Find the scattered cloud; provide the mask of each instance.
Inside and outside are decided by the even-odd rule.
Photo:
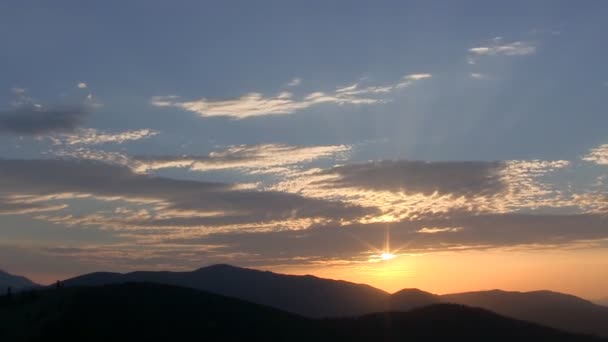
[[[142,129],[119,132],[120,133],[111,133],[101,132],[95,129],[89,128],[84,128],[80,129],[77,129],[74,133],[62,134],[56,137],[52,137],[54,143],[58,145],[96,145],[110,143],[121,144],[130,141],[135,141],[149,138],[159,134],[159,132],[151,129]]]
[[[476,55],[494,55],[517,56],[533,54],[536,52],[536,46],[530,43],[526,42],[517,41],[512,43],[500,45],[501,44],[495,44],[488,46],[484,46],[476,47],[469,49],[469,52]]]
[[[405,76],[395,84],[377,86],[361,87],[358,83],[345,87],[339,88],[332,92],[313,92],[297,100],[291,92],[281,92],[273,96],[265,96],[259,93],[249,93],[234,99],[220,100],[212,100],[204,98],[190,101],[183,101],[176,95],[165,96],[156,96],[151,99],[151,105],[159,107],[174,107],[193,112],[205,117],[223,116],[235,119],[242,119],[259,116],[274,115],[285,115],[320,104],[355,105],[367,105],[383,103],[388,100],[378,97],[379,95],[412,85],[414,82],[430,78],[431,74],[411,74]]]
[[[310,146],[293,146],[277,144],[264,144],[260,145],[243,145],[231,146],[219,151],[212,152],[205,156],[134,156],[130,165],[138,172],[168,168],[187,168],[193,171],[201,172],[233,169],[242,170],[250,174],[261,173],[288,173],[296,165],[326,158],[340,158],[350,151],[351,147],[346,145]]]
[[[183,220],[184,214],[189,220],[198,219],[198,226],[218,226],[237,223],[241,225],[278,221],[305,219],[352,220],[373,213],[377,210],[331,201],[307,198],[296,194],[282,193],[274,191],[262,191],[240,190],[232,184],[181,180],[138,174],[123,166],[83,160],[0,160],[0,193],[5,197],[19,199],[19,203],[40,203],[53,199],[90,198],[107,201],[118,201],[149,206],[148,210],[158,215],[163,219]]]
[[[463,230],[465,228],[461,227],[423,227],[417,231],[418,233],[431,234],[441,233],[448,232],[458,232]]]
[[[598,164],[599,165],[608,165],[608,144],[604,144],[590,150],[589,153],[582,157],[582,160]]]
[[[517,41],[509,43],[504,42],[502,37],[497,37],[492,39],[489,44],[475,47],[468,49],[469,55],[466,60],[470,64],[476,64],[477,59],[484,56],[522,56],[534,54],[537,48],[534,43],[525,41]]]
[[[293,87],[296,86],[300,85],[302,81],[300,78],[293,78],[288,84],[287,82],[287,86]]]
[[[485,74],[481,73],[470,73],[469,77],[473,79],[479,80],[483,80],[488,78],[489,77]]]
[[[0,215],[21,215],[25,214],[47,212],[52,211],[56,211],[64,209],[68,207],[66,204],[62,204],[42,203],[23,201],[17,198],[12,198],[9,196],[0,196]]]
[[[325,170],[319,169],[311,169],[287,178],[274,185],[273,189],[301,194],[308,197],[326,199],[339,199],[345,202],[362,206],[379,208],[383,214],[371,218],[372,221],[393,222],[405,219],[416,220],[433,216],[474,215],[482,213],[504,213],[523,209],[532,210],[543,207],[570,207],[576,204],[565,194],[553,188],[552,184],[541,182],[542,177],[555,170],[567,167],[568,161],[543,161],[539,160],[488,162],[432,162],[400,160],[402,161],[382,161],[339,166]]]
[[[565,248],[582,244],[586,247],[594,243],[600,243],[608,239],[608,230],[604,229],[608,221],[608,216],[587,214],[573,215],[533,215],[511,214],[492,214],[490,215],[473,215],[452,219],[433,219],[417,221],[406,221],[391,223],[354,224],[343,226],[331,225],[321,225],[302,231],[292,231],[215,233],[204,236],[188,238],[178,237],[164,242],[177,244],[192,245],[198,244],[223,246],[224,253],[240,251],[246,255],[254,255],[258,258],[270,261],[286,260],[298,258],[298,262],[306,263],[307,257],[315,261],[320,255],[325,260],[339,258],[351,263],[368,260],[370,256],[382,252],[385,245],[385,231],[388,226],[391,242],[391,254],[410,254],[500,248],[520,248],[524,249]]]
[[[249,174],[281,174],[285,176],[295,171],[304,164],[317,160],[326,159],[343,160],[351,150],[351,146],[345,145],[310,146],[294,146],[278,144],[261,144],[259,145],[238,145],[230,146],[203,156],[187,155],[168,156],[150,155],[129,156],[119,152],[108,152],[83,148],[79,148],[72,150],[63,150],[55,152],[56,156],[69,157],[78,159],[95,160],[127,166],[137,173],[146,173],[150,171],[172,168],[185,168],[191,171],[204,172],[226,170],[237,170]]]

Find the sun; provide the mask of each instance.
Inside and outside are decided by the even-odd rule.
[[[381,259],[387,261],[385,260],[390,260],[396,257],[395,256],[395,255],[389,252],[385,252],[381,254]]]

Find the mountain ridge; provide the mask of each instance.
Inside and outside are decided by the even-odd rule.
[[[0,270],[0,294],[4,294],[10,287],[12,291],[18,291],[26,289],[38,287],[40,286],[29,279],[25,277],[17,275],[11,274],[1,269]]]
[[[0,325],[0,340],[7,341],[120,341],[212,340],[241,341],[249,339],[271,341],[339,341],[346,340],[360,342],[379,341],[444,341],[448,338],[469,341],[511,341],[515,340],[586,341],[602,341],[596,337],[573,334],[531,323],[504,317],[486,310],[451,304],[438,304],[403,312],[389,312],[370,314],[353,318],[311,319],[266,306],[194,289],[151,283],[126,283],[98,286],[45,288],[21,293],[14,296],[0,296],[0,321],[7,324]]]
[[[437,295],[417,289],[404,289],[391,294],[368,285],[322,278],[310,275],[288,275],[266,271],[242,268],[226,264],[220,264],[201,268],[188,272],[167,272],[139,271],[127,273],[108,273],[98,272],[69,279],[62,282],[67,286],[90,285],[100,285],[133,282],[151,282],[192,288],[237,298],[313,318],[359,316],[376,312],[397,311],[405,311],[438,303],[450,303],[482,308],[505,316],[537,323],[574,332],[608,336],[608,308],[593,303],[575,296],[546,290],[525,292],[497,290],[467,292],[452,294]]]

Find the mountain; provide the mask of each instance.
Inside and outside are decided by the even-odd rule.
[[[596,304],[601,305],[608,307],[608,296],[607,298],[599,299],[594,301]]]
[[[10,274],[1,270],[0,271],[0,294],[4,294],[8,290],[9,286],[13,291],[17,291],[30,288],[38,287],[39,285],[24,277]]]
[[[130,283],[90,287],[54,288],[25,292],[17,295],[0,297],[0,341],[175,341],[198,340],[221,341],[337,341],[444,341],[448,339],[470,341],[600,341],[592,337],[572,334],[526,322],[506,318],[485,310],[450,304],[440,304],[398,313],[391,312],[367,315],[356,318],[328,319],[310,319],[240,300],[193,289],[149,283]]]
[[[309,321],[292,314],[235,299],[191,289],[159,284],[130,283],[91,287],[57,288],[50,287],[43,290],[22,293],[15,296],[0,298],[0,341],[173,341],[206,340],[215,341],[228,340],[280,340],[309,341],[320,337]]]
[[[193,288],[244,300],[312,318],[354,316],[387,311],[403,311],[440,303],[451,303],[483,308],[507,316],[574,332],[592,334],[608,337],[608,308],[597,305],[577,297],[548,291],[522,292],[511,292],[496,290],[443,295],[436,295],[416,289],[405,289],[391,295],[385,292],[366,285],[307,276],[285,275],[225,265],[216,265],[189,272],[136,272],[124,274],[114,273],[93,273],[63,281],[66,286],[87,285],[91,286],[131,282],[149,282]]]
[[[503,317],[487,310],[451,304],[436,304],[402,312],[377,313],[353,318],[341,318],[330,321],[329,325],[332,330],[346,335],[358,341],[563,341],[588,339],[599,341],[606,341],[601,338],[570,334],[528,322]]]
[[[407,311],[414,308],[422,307],[427,306],[432,304],[441,303],[441,297],[418,289],[403,289],[391,295],[389,301],[389,306],[392,311]]]
[[[286,275],[241,268],[228,265],[215,265],[188,272],[136,272],[124,274],[114,273],[92,273],[63,281],[64,286],[93,285],[99,285],[132,282],[149,282],[187,287],[211,292],[277,308],[286,311],[310,317],[333,317],[359,315],[375,312],[386,311],[388,307],[389,294],[383,291],[367,285],[319,278],[312,276],[302,276]]]
[[[608,308],[594,304],[590,302],[574,296],[548,291],[516,292],[510,292],[498,290],[474,292],[444,295],[440,297],[443,302],[454,303],[487,309],[499,314],[566,330],[576,332],[608,336]]]

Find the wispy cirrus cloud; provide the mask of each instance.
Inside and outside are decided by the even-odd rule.
[[[254,92],[246,94],[234,99],[218,100],[203,98],[196,100],[184,101],[178,96],[157,96],[152,98],[150,102],[155,107],[173,107],[196,113],[203,117],[225,116],[235,119],[244,119],[258,116],[291,114],[297,111],[321,104],[352,105],[367,105],[383,103],[388,101],[379,95],[410,86],[416,81],[431,78],[431,74],[422,73],[406,75],[396,83],[385,85],[362,87],[357,83],[328,92],[317,91],[296,99],[293,93],[284,91],[272,96],[265,96],[260,93]]]
[[[150,138],[160,133],[158,131],[150,129],[144,129],[132,130],[115,133],[109,133],[90,128],[81,128],[72,133],[66,134],[59,134],[61,135],[50,137],[56,145],[96,145],[110,143],[121,144],[130,141],[135,141]]]
[[[301,78],[295,77],[297,78],[294,78],[289,82],[285,85],[292,87],[300,85],[302,81]]]
[[[487,45],[482,45],[474,47],[468,49],[469,55],[467,59],[469,64],[475,64],[478,59],[485,56],[521,56],[530,55],[536,53],[537,47],[535,43],[526,41],[516,41],[509,43],[504,42],[503,37],[496,37],[490,41]]]
[[[278,144],[260,144],[258,145],[233,145],[201,156],[191,155],[140,155],[131,156],[118,152],[110,152],[85,148],[56,151],[55,155],[63,157],[69,157],[78,159],[95,160],[127,166],[138,173],[146,173],[150,171],[173,168],[184,168],[193,171],[202,172],[228,170],[237,170],[249,174],[288,174],[296,167],[317,160],[330,158],[336,160],[344,159],[351,150],[351,146],[345,145],[298,146]]]
[[[471,48],[467,51],[475,55],[486,56],[500,55],[511,56],[520,56],[534,54],[536,51],[536,46],[529,42],[520,41],[516,41],[511,43],[502,43],[502,39],[494,39],[490,45],[484,46],[480,46]]]
[[[132,168],[138,172],[168,168],[187,168],[193,171],[198,171],[202,172],[232,169],[241,170],[251,174],[260,173],[284,173],[289,172],[290,168],[296,165],[326,158],[339,158],[350,151],[351,147],[346,145],[310,146],[294,146],[278,144],[262,144],[260,145],[244,145],[230,146],[222,150],[212,152],[205,156],[135,156],[132,160]]]

